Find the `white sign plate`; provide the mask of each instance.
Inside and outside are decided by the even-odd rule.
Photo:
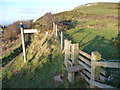
[[[24,33],[37,33],[37,29],[24,29]]]

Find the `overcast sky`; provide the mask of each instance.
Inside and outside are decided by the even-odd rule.
[[[0,24],[3,25],[9,24],[14,22],[15,21],[20,20],[35,19],[39,18],[40,17],[46,13],[47,12],[57,13],[63,11],[70,10],[80,5],[89,3],[98,2],[119,2],[119,0],[0,0]]]

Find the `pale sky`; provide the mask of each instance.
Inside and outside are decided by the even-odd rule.
[[[15,21],[20,20],[35,19],[35,20],[39,18],[43,15],[48,12],[56,13],[69,10],[73,9],[78,6],[81,5],[89,3],[98,2],[119,2],[119,0],[0,0],[0,25],[4,25],[13,23]]]

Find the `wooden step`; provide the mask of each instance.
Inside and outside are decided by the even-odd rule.
[[[70,73],[76,72],[84,69],[84,67],[80,65],[75,65],[77,66],[73,66],[65,68],[66,71]]]

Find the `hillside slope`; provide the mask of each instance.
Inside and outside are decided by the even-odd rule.
[[[59,42],[55,39],[54,34],[52,31],[52,22],[54,22],[58,24],[58,28],[59,30],[63,30],[66,37],[74,42],[76,42],[80,44],[80,48],[88,53],[89,53],[96,50],[100,52],[105,59],[117,59],[118,55],[117,53],[117,49],[113,44],[115,43],[113,43],[116,38],[118,34],[118,20],[117,22],[118,16],[117,11],[118,4],[116,3],[97,3],[97,4],[89,6],[81,6],[69,11],[63,12],[56,14],[52,14],[48,13],[44,16],[40,18],[35,22],[35,26],[34,28],[38,29],[38,33],[33,35],[32,36],[31,44],[27,47],[27,63],[23,63],[23,53],[20,53],[19,55],[14,58],[2,68],[3,87],[6,88],[54,88],[59,87],[66,88],[70,87],[75,88],[86,87],[87,85],[85,81],[81,78],[77,78],[77,82],[72,84],[69,83],[66,77],[63,83],[55,82],[53,78],[53,77],[62,73],[62,74],[67,75],[64,69],[63,60],[64,62],[64,55],[60,49],[60,47]]]
[[[64,70],[64,66],[63,64],[64,58],[62,52],[60,48],[60,44],[59,43],[54,37],[55,36],[52,31],[42,31],[38,30],[38,33],[33,35],[32,38],[32,42],[28,48],[27,49],[27,63],[24,63],[23,58],[23,53],[20,53],[20,55],[16,56],[14,59],[9,62],[3,67],[2,68],[3,88],[40,88],[45,88],[66,87],[86,87],[86,82],[82,79],[76,80],[78,81],[82,81],[83,83],[78,85],[78,86],[71,85],[66,79],[67,72],[66,74]],[[61,74],[63,74],[65,77],[65,79],[64,83],[57,82],[53,79],[55,75],[56,76]]]
[[[74,42],[76,42],[80,44],[80,48],[85,51],[89,53],[89,54],[93,51],[99,51],[102,55],[103,58],[108,59],[118,59],[118,49],[116,45],[115,44],[116,39],[118,36],[118,12],[119,6],[118,8],[118,3],[97,3],[93,4],[88,4],[83,6],[79,6],[76,8],[70,11],[64,12],[57,14],[57,18],[62,18],[62,19],[70,22],[67,27],[67,31],[65,33],[68,38]],[[74,26],[71,26],[71,21],[73,25],[74,23]]]
[[[61,71],[61,68],[59,68],[62,64],[63,57],[61,53],[60,52],[59,48],[57,48],[55,44],[57,44],[57,43],[54,38],[51,38],[51,34],[45,34],[45,32],[41,32],[34,35],[33,34],[33,39],[31,44],[27,49],[27,63],[24,63],[23,58],[23,53],[16,57],[6,65],[5,66],[2,70],[3,70],[3,87],[12,88],[18,88],[16,87],[25,88],[32,88],[47,87],[45,88],[50,87],[49,84],[49,81],[50,77],[52,81],[53,76],[57,74],[56,73]],[[47,84],[48,84],[47,86],[44,86]],[[45,85],[44,84],[44,83],[47,83]],[[56,67],[55,69],[53,68]],[[59,54],[59,58],[58,56]],[[42,82],[43,80],[44,82]],[[52,42],[54,43],[51,43]]]

